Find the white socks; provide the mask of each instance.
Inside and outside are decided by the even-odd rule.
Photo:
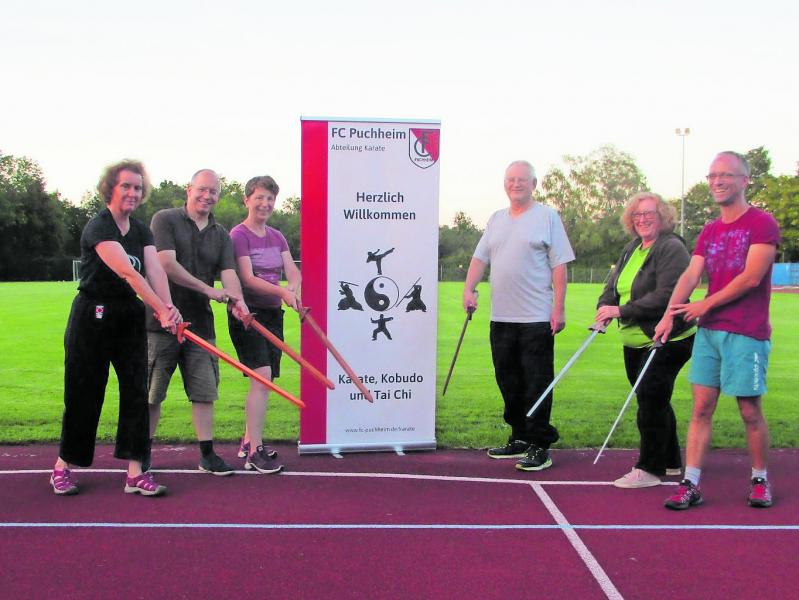
[[[701,468],[693,467],[686,466],[684,475],[684,479],[686,479],[691,482],[694,486],[698,486],[700,481],[701,473]]]

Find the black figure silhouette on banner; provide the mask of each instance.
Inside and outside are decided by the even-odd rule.
[[[382,275],[382,259],[389,254],[393,252],[395,248],[392,248],[386,251],[381,254],[378,254],[380,251],[379,247],[376,251],[368,251],[367,255],[366,263],[372,262],[376,262],[377,269],[378,275]]]
[[[370,319],[372,323],[374,323],[378,325],[374,330],[372,334],[372,341],[376,341],[378,332],[379,333],[383,332],[390,341],[392,338],[386,326],[386,322],[393,320],[393,317],[389,317],[387,318],[380,314],[377,320]]]
[[[406,312],[409,312],[417,310],[421,310],[422,312],[426,312],[426,306],[422,300],[421,297],[422,286],[418,284],[414,284],[411,291],[403,299],[411,299],[406,306]]]
[[[353,310],[363,311],[363,307],[356,299],[350,285],[358,285],[356,284],[351,284],[348,282],[340,281],[340,288],[339,293],[344,296],[338,303],[338,310],[355,309]]]

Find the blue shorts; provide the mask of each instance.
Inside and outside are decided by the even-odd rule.
[[[722,393],[737,397],[753,397],[763,395],[766,391],[766,373],[771,345],[769,340],[758,340],[744,335],[722,331],[710,330],[699,327],[694,342],[689,378],[690,383],[719,389]]]

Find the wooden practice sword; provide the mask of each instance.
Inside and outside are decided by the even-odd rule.
[[[277,347],[289,356],[302,367],[309,371],[311,375],[331,390],[336,388],[333,382],[276,335],[260,323],[254,317],[252,313],[243,317],[242,321],[247,328],[252,327],[259,333]]]
[[[369,402],[374,402],[372,395],[364,385],[354,371],[335,347],[315,320],[310,314],[310,308],[302,308],[299,314],[301,322],[307,323],[331,353],[338,363],[347,374],[352,382]]]
[[[191,324],[183,322],[178,326],[177,337],[179,342],[183,343],[184,339],[188,339],[208,352],[213,354],[271,390],[282,396],[301,408],[305,408],[305,404],[298,398],[289,393],[238,361],[229,356],[207,341],[186,328]]]
[[[442,397],[445,395],[448,387],[455,364],[461,347],[468,324],[475,310],[475,308],[471,306],[467,310],[467,315],[463,325],[454,355],[450,365],[448,373],[445,381],[442,393]]]

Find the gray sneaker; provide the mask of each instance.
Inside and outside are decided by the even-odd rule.
[[[661,478],[639,468],[633,468],[630,472],[612,482],[612,485],[618,488],[632,489],[657,486],[661,484]]]
[[[207,472],[217,476],[228,476],[234,474],[234,469],[229,465],[215,453],[214,453],[207,457],[201,457],[200,462],[198,467],[200,471]]]
[[[277,460],[276,455],[272,455],[263,445],[257,447],[255,451],[249,455],[243,467],[247,470],[254,470],[263,474],[272,474],[280,472],[285,467]]]

